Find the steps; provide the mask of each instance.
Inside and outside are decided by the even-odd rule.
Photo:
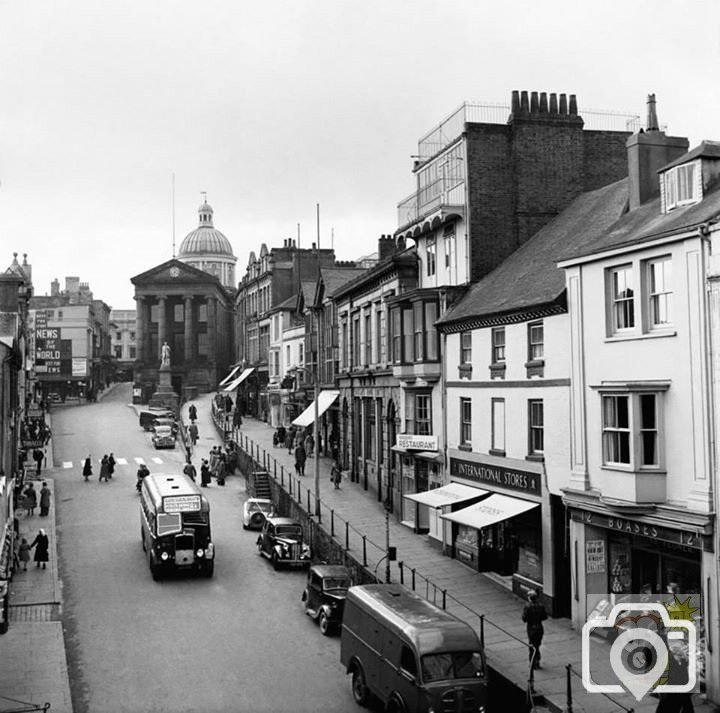
[[[254,471],[252,475],[251,482],[252,491],[254,492],[254,497],[271,499],[272,493],[269,481],[269,475],[266,471],[263,470],[259,471]]]

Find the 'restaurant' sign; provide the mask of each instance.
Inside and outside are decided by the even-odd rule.
[[[467,461],[451,457],[450,462],[450,475],[492,486],[497,486],[509,490],[537,495],[541,495],[541,479],[539,474],[490,464]]]
[[[397,437],[397,446],[404,449],[426,451],[438,451],[438,439],[437,435],[423,435],[399,434]]]

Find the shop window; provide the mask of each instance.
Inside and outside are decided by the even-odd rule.
[[[662,394],[669,386],[663,382],[654,384],[649,381],[646,385],[638,384],[628,385],[629,393],[609,393],[601,389],[603,462],[605,466],[637,471],[645,470],[656,471],[663,467]]]
[[[491,401],[492,440],[490,453],[495,455],[505,456],[505,399],[493,398]]]
[[[544,405],[542,400],[528,400],[528,431],[529,453],[528,457],[531,459],[542,459],[544,452]]]
[[[460,437],[460,448],[470,450],[472,446],[472,401],[468,398],[460,398],[460,405],[461,428]]]
[[[491,378],[504,378],[506,369],[505,334],[505,327],[497,327],[491,329],[491,361],[490,368]]]

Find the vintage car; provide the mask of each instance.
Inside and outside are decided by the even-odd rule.
[[[260,498],[248,498],[243,505],[243,529],[261,529],[267,517],[273,514],[274,508],[272,500]]]
[[[283,566],[309,566],[311,562],[311,553],[309,545],[304,542],[304,536],[301,524],[294,518],[271,516],[266,518],[257,541],[259,554],[268,558],[276,570]]]
[[[155,449],[164,448],[175,448],[176,440],[175,434],[170,426],[162,425],[164,426],[157,426],[154,431],[152,437],[152,442],[155,448]]]
[[[152,409],[150,410],[145,410],[140,412],[139,417],[139,424],[144,430],[148,431],[152,430],[154,420],[158,418],[170,418],[174,419],[174,415],[173,411],[166,409]]]
[[[319,627],[322,634],[327,636],[341,628],[345,600],[348,588],[352,585],[350,572],[346,567],[339,565],[318,564],[312,566],[308,572],[306,586],[302,596],[305,612],[309,616],[319,622]]]
[[[178,433],[178,424],[174,416],[163,416],[154,418],[152,424],[152,430],[155,431],[158,427],[167,426],[171,428],[176,437]]]

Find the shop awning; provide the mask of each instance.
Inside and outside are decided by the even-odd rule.
[[[318,417],[327,411],[339,395],[339,391],[335,390],[324,390],[319,392],[317,408]],[[315,418],[315,400],[291,423],[296,426],[306,427],[313,423]]]
[[[439,463],[443,463],[444,461],[442,453],[438,451],[421,451],[408,449],[398,446],[392,446],[391,449],[394,452],[422,459]]]
[[[539,503],[532,502],[496,493],[486,499],[455,512],[440,515],[441,518],[474,528],[481,529],[496,523],[513,517],[540,506]]]
[[[254,370],[254,368],[246,368],[241,374],[240,376],[236,378],[232,381],[226,386],[221,390],[224,392],[231,392],[235,390]]]
[[[457,483],[450,483],[450,484],[424,492],[405,495],[407,499],[415,501],[421,504],[436,508],[448,505],[453,505],[488,494],[489,491]]]
[[[220,387],[230,382],[234,377],[236,373],[240,370],[240,366],[235,366],[230,372],[218,385]]]

